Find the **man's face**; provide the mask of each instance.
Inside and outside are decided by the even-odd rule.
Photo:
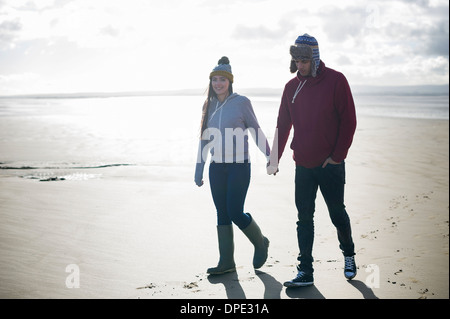
[[[311,60],[294,60],[298,70],[302,76],[306,77],[311,75]]]

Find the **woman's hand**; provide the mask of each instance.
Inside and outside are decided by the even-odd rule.
[[[203,180],[197,180],[196,178],[195,182],[198,187],[200,187],[204,184]]]
[[[204,163],[197,163],[196,166],[194,178],[195,184],[199,187],[200,187],[204,184],[203,179],[203,173]]]
[[[269,163],[271,162],[267,163],[267,173],[268,175],[272,175],[273,174],[274,176],[279,172],[278,165],[272,165]]]

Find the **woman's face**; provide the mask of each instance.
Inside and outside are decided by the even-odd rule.
[[[212,86],[214,91],[219,98],[223,97],[229,94],[229,81],[226,77],[222,76],[213,76],[212,79]]]

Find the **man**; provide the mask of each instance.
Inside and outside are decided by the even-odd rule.
[[[345,161],[356,127],[356,118],[354,102],[348,82],[343,74],[327,67],[320,59],[318,43],[314,37],[306,34],[298,37],[294,45],[290,47],[291,61],[291,73],[297,72],[297,76],[286,84],[283,94],[278,116],[276,133],[267,172],[275,175],[278,171],[278,163],[282,155],[292,127],[294,131],[291,147],[296,165],[295,184],[295,201],[298,212],[297,231],[299,249],[297,277],[283,284],[287,287],[311,286],[314,282],[313,275],[313,259],[312,252],[314,236],[314,217],[316,193],[319,187],[326,203],[332,221],[337,230],[338,240],[345,259],[344,274],[349,281],[356,276],[355,253],[351,232],[350,220],[344,206]]]

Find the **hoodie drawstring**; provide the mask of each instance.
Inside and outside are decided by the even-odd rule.
[[[209,118],[208,122],[212,119],[217,112],[227,103],[228,99],[231,96],[228,96],[223,103],[219,106],[219,101],[217,101],[216,107],[214,111],[210,117]]]
[[[293,97],[292,102],[293,104],[294,102],[296,97],[301,90],[305,84],[307,80],[305,80],[302,84],[301,80],[300,82]]]

